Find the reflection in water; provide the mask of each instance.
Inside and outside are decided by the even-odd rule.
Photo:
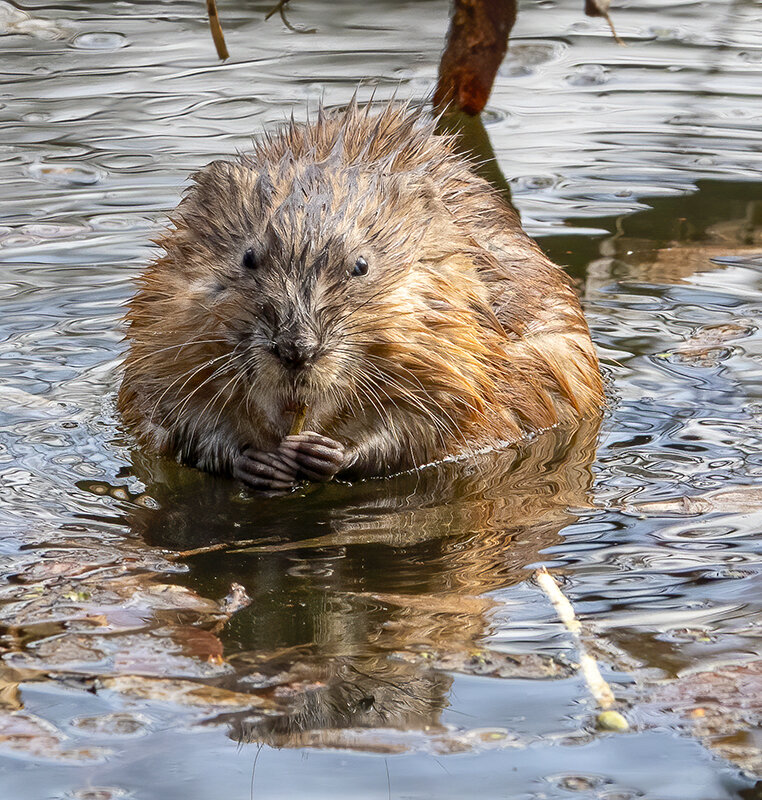
[[[658,208],[660,220],[668,220],[672,228],[655,237],[652,229],[647,233],[642,229],[657,213],[644,214],[632,225],[628,219],[620,220],[617,232],[600,243],[600,258],[589,263],[586,272],[585,293],[591,293],[611,282],[612,273],[620,279],[662,285],[677,283],[697,273],[715,270],[717,266],[713,259],[723,259],[732,250],[733,258],[758,255],[762,246],[762,199],[755,188],[749,187],[744,194],[754,198],[745,201],[734,198],[734,209],[726,208],[722,220],[693,219],[686,214],[685,203],[680,204],[681,215],[665,213],[666,209]],[[714,188],[710,185],[701,191],[711,192]]]
[[[214,596],[232,579],[244,585],[254,602],[234,616],[223,635],[227,660],[235,669],[225,686],[241,691],[275,693],[282,713],[251,722],[239,721],[237,736],[283,746],[348,745],[342,729],[396,728],[402,731],[436,731],[451,681],[442,670],[524,677],[555,677],[567,674],[564,667],[548,657],[512,657],[479,649],[488,628],[492,602],[485,594],[525,579],[527,567],[541,559],[541,550],[558,541],[558,532],[576,518],[571,509],[587,505],[599,426],[589,423],[575,431],[550,431],[524,446],[389,479],[323,486],[280,498],[242,497],[234,483],[179,470],[174,481],[160,470],[167,462],[136,461],[135,470],[160,508],[134,507],[130,520],[133,531],[154,546],[184,549],[210,539],[230,541],[231,551],[197,557],[188,583],[202,594]],[[231,533],[248,545],[236,548]]]
[[[445,134],[452,134],[456,136],[457,151],[467,157],[474,165],[476,172],[500,192],[506,202],[518,213],[513,204],[510,185],[497,161],[493,146],[481,116],[471,116],[461,112],[450,111],[440,117],[437,126],[437,132]]]
[[[600,293],[620,281],[637,281],[664,286],[674,284],[698,272],[716,271],[719,265],[714,259],[735,261],[740,257],[759,254],[762,247],[762,185],[752,182],[707,180],[699,183],[696,191],[685,196],[651,198],[648,207],[636,214],[621,216],[605,222],[611,233],[589,240],[557,233],[542,240],[543,247],[554,260],[565,265],[580,282],[583,296],[594,302]]]

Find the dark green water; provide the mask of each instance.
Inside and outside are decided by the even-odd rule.
[[[365,77],[361,95],[424,97],[432,86],[447,22],[446,2],[295,2],[288,19],[315,34],[292,33],[276,18],[263,22],[268,4],[219,3],[232,57],[224,66],[215,61],[201,2],[21,3],[33,17],[56,21],[53,40],[39,24],[0,38],[0,650],[0,797],[4,800],[210,800],[214,798],[509,798],[513,800],[725,800],[760,797],[762,694],[762,544],[762,337],[762,180],[762,6],[756,2],[638,2],[615,9],[615,23],[628,48],[616,47],[603,21],[585,18],[577,0],[526,2],[485,118],[486,130],[527,228],[576,279],[610,382],[611,407],[600,431],[584,430],[465,464],[352,486],[311,487],[279,500],[246,498],[229,482],[156,463],[133,451],[113,411],[119,376],[122,305],[189,170],[246,146],[252,134],[317,104],[342,105]],[[544,563],[560,578],[633,730],[623,735],[595,731],[595,704],[574,668],[574,644],[531,574]],[[178,558],[176,552],[235,540],[241,547]],[[234,583],[242,585],[251,604],[221,604]]]

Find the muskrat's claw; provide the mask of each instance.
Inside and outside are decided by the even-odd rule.
[[[233,469],[234,477],[253,488],[263,490],[280,490],[292,488],[297,481],[296,470],[282,459],[277,453],[255,450],[250,448],[242,451],[235,460]]]
[[[317,481],[330,481],[345,464],[345,448],[341,443],[316,433],[308,432],[303,432],[299,434],[286,436],[282,441],[278,450],[278,455],[287,465],[296,470],[298,476]]]

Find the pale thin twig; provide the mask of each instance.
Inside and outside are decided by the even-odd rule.
[[[580,670],[594,699],[604,712],[619,715],[611,710],[616,702],[613,692],[608,684],[602,676],[595,658],[588,652],[581,635],[582,631],[580,623],[569,600],[565,596],[554,578],[544,566],[535,572],[535,580],[551,601],[560,619],[574,638],[579,654]],[[623,717],[618,729],[627,730],[627,724]]]

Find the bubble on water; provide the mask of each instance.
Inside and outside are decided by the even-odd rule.
[[[567,45],[562,42],[535,42],[531,43],[524,43],[514,46],[511,51],[514,59],[528,66],[535,66],[549,62],[558,58],[566,51]]]
[[[39,241],[33,237],[14,232],[12,234],[0,237],[0,247],[5,248],[11,248],[22,247],[36,244]]]
[[[134,498],[134,502],[138,505],[146,508],[155,510],[161,507],[159,503],[153,498],[146,494],[142,494]]]
[[[71,800],[119,800],[130,797],[132,794],[125,790],[117,787],[91,787],[84,789],[78,790],[67,796],[67,800],[71,797]]]
[[[686,34],[685,31],[677,27],[671,27],[651,26],[647,31],[648,35],[660,40],[669,40],[682,41]]]
[[[41,161],[31,164],[28,168],[29,175],[36,180],[46,183],[62,186],[71,186],[90,185],[98,183],[103,177],[102,171],[89,165],[72,163],[53,163]]]
[[[504,728],[476,728],[469,731],[468,735],[472,740],[487,744],[502,742],[512,737],[509,731]]]
[[[533,42],[525,42],[512,45],[498,74],[510,77],[519,77],[533,74],[539,66],[555,61],[563,55],[568,46],[563,42],[554,42],[537,41]]]
[[[36,223],[23,226],[20,230],[23,234],[46,239],[68,238],[86,232],[88,229],[83,226],[71,224],[41,223]]]
[[[510,113],[502,109],[489,106],[482,111],[481,118],[483,123],[486,127],[504,122],[511,117]]]
[[[514,178],[511,182],[516,191],[533,191],[547,189],[553,187],[557,181],[557,176],[543,175],[532,175],[530,176],[521,176]]]
[[[92,228],[96,230],[119,231],[126,231],[142,229],[151,226],[151,221],[144,217],[136,215],[135,216],[124,214],[106,214],[94,216],[90,220],[90,224]]]
[[[129,41],[124,35],[113,32],[92,32],[80,34],[71,41],[71,46],[76,49],[87,50],[114,50],[119,49],[128,45]]]
[[[44,112],[32,112],[22,115],[21,119],[22,121],[31,123],[44,122],[48,121],[50,119],[50,115]]]
[[[573,73],[566,78],[567,82],[574,86],[592,86],[606,84],[610,78],[610,71],[605,67],[598,64],[586,64],[577,67]]]
[[[743,51],[738,54],[738,59],[744,62],[756,64],[762,62],[762,50],[756,50],[752,51]]]
[[[124,737],[140,735],[147,733],[148,720],[140,715],[123,712],[86,717],[80,717],[73,720],[71,725],[79,731],[92,735],[100,735]]]
[[[563,775],[549,779],[560,788],[570,792],[589,792],[602,786],[605,782],[603,778],[599,776],[573,775]]]

